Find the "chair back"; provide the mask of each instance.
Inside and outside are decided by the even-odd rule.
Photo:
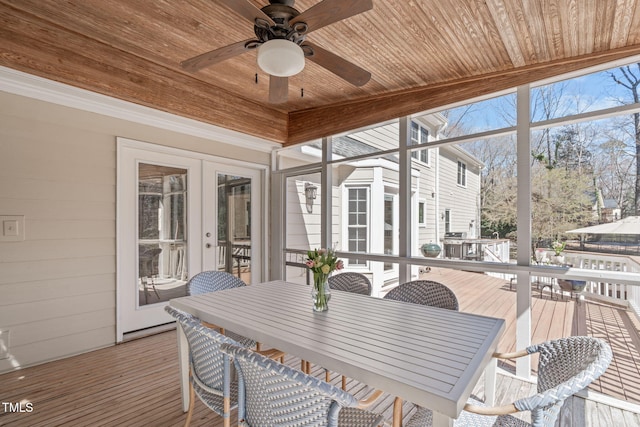
[[[195,295],[237,287],[246,286],[246,283],[239,278],[229,273],[222,271],[204,271],[194,276],[186,283],[187,295]]]
[[[344,406],[357,406],[358,400],[350,394],[330,384],[270,359],[248,349],[229,344],[223,344],[220,349],[234,359],[238,374],[239,389],[238,400],[238,418],[242,425],[250,427],[287,426],[333,427],[337,425],[340,408]]]
[[[203,389],[213,393],[218,392],[220,396],[229,396],[230,378],[230,362],[228,356],[220,350],[220,346],[225,343],[239,345],[236,341],[202,325],[199,319],[187,313],[170,306],[166,306],[165,311],[175,318],[184,332],[188,342],[191,370],[194,388],[197,392]]]
[[[530,354],[539,353],[538,372],[538,394],[515,401],[514,404],[518,410],[530,410],[532,414],[532,427],[553,427],[563,404],[566,399],[586,387],[604,373],[610,364],[612,357],[611,347],[604,341],[598,338],[583,336],[573,336],[530,346],[525,350]]]
[[[459,306],[457,298],[451,289],[440,283],[432,281],[422,280],[417,280],[402,284],[388,292],[383,298],[431,306],[457,311],[459,310]]]
[[[330,289],[366,295],[371,295],[372,290],[372,286],[368,278],[363,274],[355,272],[345,272],[328,277],[328,281]]]

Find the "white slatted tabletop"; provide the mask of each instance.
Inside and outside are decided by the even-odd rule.
[[[170,304],[197,317],[286,352],[414,403],[431,409],[448,418],[457,418],[472,390],[491,358],[505,327],[504,320],[333,290],[328,312],[313,312],[309,286],[279,281],[260,284],[171,300]]]

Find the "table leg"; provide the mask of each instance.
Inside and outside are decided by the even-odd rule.
[[[433,416],[433,422],[432,427],[453,427],[453,419],[447,416],[437,412],[434,411],[432,412]]]
[[[177,329],[178,348],[179,356],[180,382],[181,386],[183,408],[183,412],[188,412],[190,402],[189,387],[189,353],[188,342],[185,334],[181,327],[178,324]]]
[[[397,397],[396,397],[394,401],[393,408],[393,419],[392,426],[395,427],[402,427],[403,410],[402,407],[403,402],[401,398]]]
[[[485,370],[484,378],[485,384],[485,404],[488,406],[494,406],[495,404],[496,385],[497,365],[497,358],[492,358],[487,366]]]

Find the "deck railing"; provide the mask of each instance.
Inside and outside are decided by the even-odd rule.
[[[640,273],[640,265],[634,257],[626,255],[614,255],[598,253],[584,252],[565,252],[565,258],[567,263],[572,265],[577,268],[592,270],[601,270],[625,272]],[[640,305],[640,279],[638,283],[639,286],[604,282],[587,281],[587,285],[584,291],[594,296],[600,296],[628,302],[631,308],[639,315],[638,308]]]

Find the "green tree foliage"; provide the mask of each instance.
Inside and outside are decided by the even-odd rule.
[[[543,166],[537,165],[532,170],[532,197],[533,201],[532,218],[532,236],[534,241],[541,240],[552,240],[561,237],[567,230],[575,228],[577,224],[586,224],[592,216],[593,190],[591,175],[583,174],[576,170],[559,168],[549,169]]]

